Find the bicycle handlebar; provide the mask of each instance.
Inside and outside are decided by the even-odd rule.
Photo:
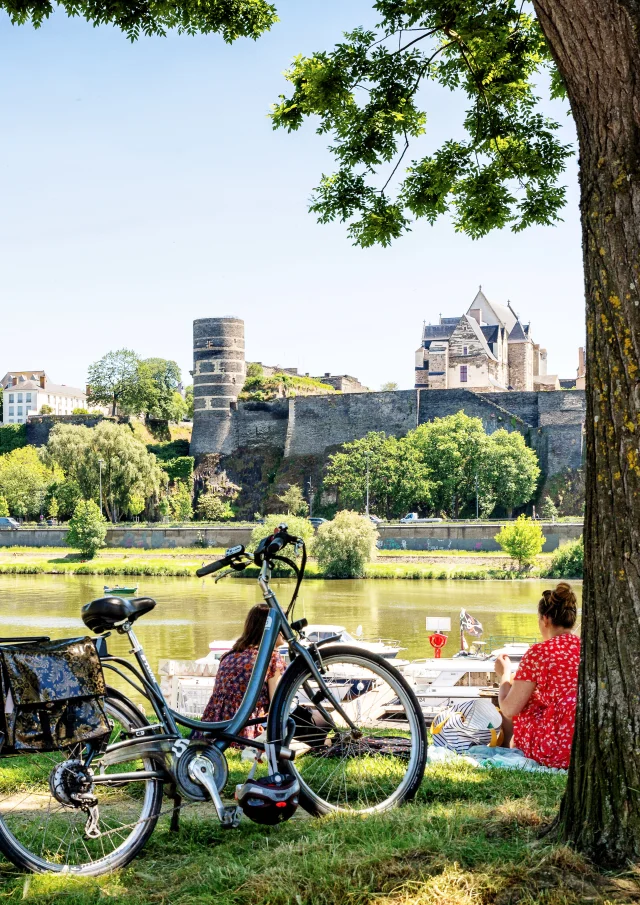
[[[274,534],[263,539],[258,545],[254,554],[246,553],[243,544],[227,550],[224,557],[201,567],[196,572],[197,577],[204,577],[227,567],[241,570],[253,559],[254,564],[261,566],[264,560],[276,556],[287,544],[298,544],[301,539],[288,534],[287,526],[282,524]]]
[[[224,557],[220,559],[203,566],[195,572],[198,577],[203,577],[207,575],[212,574],[226,567],[231,566],[241,557],[246,555],[244,545],[237,545],[237,546],[227,549]]]
[[[203,577],[218,571],[231,563],[231,558],[225,556],[223,559],[212,562],[198,569],[196,572],[197,577]]]

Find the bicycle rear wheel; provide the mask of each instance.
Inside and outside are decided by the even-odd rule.
[[[422,779],[426,763],[426,727],[419,703],[404,677],[384,658],[355,647],[340,644],[323,647],[321,651],[325,682],[333,698],[337,699],[356,729],[351,728],[322,690],[304,659],[299,657],[290,665],[279,684],[270,709],[268,732],[271,740],[280,739],[297,749],[295,761],[282,761],[281,769],[296,776],[301,786],[300,803],[310,814],[382,812],[414,797]]]
[[[32,872],[69,873],[73,875],[97,876],[123,866],[133,859],[152,833],[160,813],[162,801],[162,782],[154,778],[110,786],[95,783],[92,790],[98,802],[98,835],[94,839],[86,833],[87,812],[63,800],[73,788],[75,767],[72,762],[83,753],[78,745],[78,750],[36,753],[0,758],[0,851],[19,868]],[[149,725],[141,711],[117,690],[108,689],[104,708],[113,726],[109,743],[121,742],[136,729]],[[106,774],[129,772],[137,769],[154,770],[153,760],[140,760],[106,768]],[[53,774],[58,794],[53,794],[50,781]]]

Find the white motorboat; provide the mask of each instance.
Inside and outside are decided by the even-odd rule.
[[[396,639],[366,638],[362,636],[362,629],[360,625],[354,634],[349,633],[344,626],[333,624],[310,624],[304,630],[304,638],[311,643],[316,643],[330,639],[338,643],[345,643],[380,655],[388,659],[395,659],[400,651],[405,650]]]

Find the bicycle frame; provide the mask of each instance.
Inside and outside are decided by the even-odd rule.
[[[266,561],[262,564],[258,580],[265,600],[270,610],[249,682],[239,709],[231,720],[216,722],[199,721],[183,716],[168,706],[144,652],[130,624],[121,625],[120,631],[128,636],[132,646],[131,650],[139,666],[140,673],[125,659],[108,655],[100,655],[103,665],[117,673],[147,698],[153,707],[163,733],[155,738],[169,737],[180,738],[178,725],[202,732],[222,753],[232,743],[265,751],[265,744],[239,735],[244,728],[251,723],[251,714],[255,711],[265,680],[278,637],[281,633],[289,646],[291,660],[300,655],[304,658],[323,692],[346,722],[355,729],[351,720],[325,684],[321,669],[310,651],[297,640],[284,612],[269,584],[270,578],[270,568]],[[137,687],[133,681],[116,667],[116,663],[125,667],[135,675],[143,688]],[[269,742],[280,742],[282,739],[269,739]],[[108,773],[103,779],[110,781]]]

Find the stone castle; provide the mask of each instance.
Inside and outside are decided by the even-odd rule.
[[[424,385],[405,391],[340,393],[280,399],[273,402],[238,402],[246,371],[243,321],[233,317],[194,320],[194,418],[191,451],[198,461],[208,454],[218,454],[233,480],[245,487],[267,482],[273,485],[310,476],[319,481],[326,457],[342,443],[363,437],[371,430],[401,436],[422,423],[461,411],[481,419],[488,433],[500,428],[521,431],[537,452],[546,478],[582,465],[585,393],[578,389],[532,390],[528,377],[508,393],[502,384],[481,388],[460,382],[443,390]],[[520,324],[524,340],[515,340],[509,347],[509,338],[519,321],[506,318],[504,323],[487,324],[489,311],[483,316],[463,315],[465,325],[472,321],[471,331],[480,346],[480,335],[493,357],[489,359],[497,380],[512,386],[519,360],[528,368],[536,350]],[[511,357],[511,347],[529,343],[524,350]],[[495,328],[487,341],[481,325]],[[457,328],[452,323],[447,347]],[[471,361],[469,338],[466,358]],[[494,352],[488,345],[502,346]],[[451,362],[459,353],[451,351]],[[441,338],[435,345],[446,345]],[[504,315],[500,310],[493,317]]]
[[[488,300],[481,287],[467,311],[462,317],[440,318],[438,324],[424,324],[421,347],[416,351],[415,374],[415,388],[442,389],[466,388],[475,392],[559,390],[561,386],[558,376],[547,374],[547,351],[532,339],[530,324],[523,324],[509,302],[505,306]]]

